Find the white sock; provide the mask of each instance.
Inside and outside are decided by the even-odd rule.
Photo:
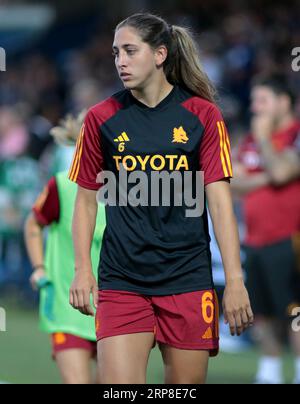
[[[256,378],[256,383],[277,384],[283,384],[282,367],[282,362],[281,358],[277,357],[271,357],[265,356],[260,358]]]
[[[300,357],[297,357],[295,361],[295,374],[294,383],[296,384],[300,384]]]

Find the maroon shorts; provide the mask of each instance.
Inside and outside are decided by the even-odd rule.
[[[55,360],[57,353],[68,350],[73,349],[82,349],[90,352],[92,357],[97,357],[97,343],[93,341],[87,340],[74,335],[63,333],[55,333],[51,335],[52,347],[52,356]]]
[[[111,290],[101,290],[99,294],[99,300],[96,318],[96,329],[98,341],[104,338],[120,335],[144,332],[153,332],[157,343],[164,344],[180,349],[193,350],[206,350],[210,352],[210,356],[216,356],[219,348],[219,313],[217,296],[214,290],[209,290],[165,296],[147,296],[131,292]]]

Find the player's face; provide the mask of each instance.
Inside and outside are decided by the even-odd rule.
[[[129,89],[143,89],[155,74],[156,70],[156,64],[155,53],[150,46],[141,39],[136,30],[130,27],[123,27],[116,31],[113,46],[113,53],[115,57],[115,64],[119,75],[125,87]]]
[[[251,112],[255,115],[267,115],[271,116],[275,118],[280,114],[279,107],[280,107],[279,98],[270,88],[263,86],[256,86],[252,89],[251,96]]]

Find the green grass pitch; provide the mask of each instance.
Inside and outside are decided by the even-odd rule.
[[[22,310],[14,305],[10,305],[7,309],[7,332],[0,332],[0,382],[3,381],[11,383],[30,384],[38,384],[43,383],[55,384],[60,382],[60,380],[54,363],[51,358],[51,353],[49,337],[38,330],[38,316],[37,311],[29,310]],[[222,353],[216,358],[211,359],[209,367],[209,372],[208,383],[233,384],[247,384],[252,382],[258,357],[258,353],[253,349],[237,354],[226,354]],[[149,383],[163,383],[163,368],[159,350],[157,348],[152,351],[149,364],[147,382]],[[284,369],[287,382],[291,382],[293,377],[293,363],[291,355],[287,353],[284,360]]]

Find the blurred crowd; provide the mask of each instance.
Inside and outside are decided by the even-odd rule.
[[[49,132],[67,112],[77,113],[119,90],[121,85],[115,74],[111,49],[114,25],[118,22],[111,19],[98,25],[94,17],[89,39],[82,46],[79,33],[86,31],[83,24],[88,24],[87,19],[77,25],[78,48],[73,45],[62,49],[58,42],[52,44],[51,52],[43,51],[44,45],[49,45],[51,35],[44,34],[39,43],[7,60],[7,72],[0,72],[0,285],[6,282],[21,282],[28,277],[24,268],[28,266],[24,252],[22,237],[23,222],[36,196],[48,178],[57,171],[68,167],[73,151],[54,145]],[[286,75],[296,93],[300,95],[300,77],[291,68],[292,59],[291,52],[293,48],[300,45],[300,3],[291,3],[251,2],[251,6],[243,6],[237,2],[221,1],[200,2],[189,0],[180,7],[161,13],[173,24],[190,26],[194,30],[205,70],[218,89],[221,108],[230,131],[233,145],[249,128],[249,91],[252,78],[258,73],[282,72]],[[300,115],[300,96],[296,108]]]

